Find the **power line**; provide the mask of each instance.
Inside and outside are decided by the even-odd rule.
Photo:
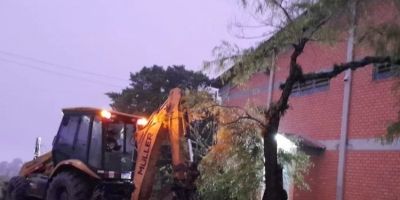
[[[25,67],[28,68],[33,69],[44,72],[54,74],[59,76],[71,78],[77,80],[89,82],[98,84],[110,86],[114,87],[123,88],[122,86],[111,84],[109,83],[96,80],[89,79],[60,72],[55,71],[40,67],[32,65],[19,62],[18,61],[1,58],[0,57],[0,61],[8,63],[11,63],[17,66]]]
[[[22,59],[33,61],[39,63],[56,67],[72,71],[74,71],[82,73],[89,75],[112,79],[117,80],[121,80],[125,81],[128,80],[123,78],[112,76],[105,74],[96,73],[79,69],[75,67],[72,67],[65,65],[58,64],[50,62],[32,57],[27,56],[6,51],[0,50],[0,54],[6,55],[9,56],[18,57]]]

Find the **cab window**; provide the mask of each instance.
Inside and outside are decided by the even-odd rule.
[[[125,133],[124,124],[122,123],[109,123],[105,125],[104,131],[105,135],[104,134],[105,140],[105,161],[107,170],[116,171],[120,171],[123,148],[124,142],[124,131]]]
[[[80,116],[77,116],[65,115],[62,120],[60,127],[60,128],[56,137],[55,143],[52,150],[53,160],[55,164],[56,164],[61,161],[68,159],[70,159],[74,157],[74,147],[73,149],[75,136],[79,125]]]
[[[134,148],[135,150],[135,142],[134,137],[135,129],[133,124],[126,124],[126,138],[125,142],[126,144],[126,148],[125,152],[130,154],[135,153]]]
[[[134,128],[133,124],[127,124],[122,121],[114,121],[110,123],[104,123],[103,132],[104,130],[104,150],[105,148],[104,155],[104,164],[105,170],[116,171],[123,172],[132,171],[133,167],[133,154],[134,150],[133,139],[133,134]]]
[[[105,138],[106,148],[106,152],[121,152],[123,151],[124,133],[125,129],[124,128],[124,124],[122,123],[111,123],[113,124],[108,124],[105,129]]]
[[[97,118],[95,118],[93,122],[92,128],[91,139],[91,143],[89,151],[89,164],[94,167],[96,168],[100,168],[101,166],[101,162],[102,142],[102,126],[101,121]]]
[[[88,144],[89,130],[91,118],[88,116],[84,115],[80,117],[80,119],[79,126],[76,138],[76,142],[74,147],[75,157],[83,161],[86,161],[87,159]]]
[[[65,116],[62,121],[61,127],[60,127],[58,135],[58,139],[57,143],[60,145],[65,145],[72,146],[74,141],[75,134],[77,130],[79,122],[79,116]]]

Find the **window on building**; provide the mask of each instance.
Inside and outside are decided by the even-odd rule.
[[[374,65],[373,74],[373,79],[376,80],[384,79],[395,76],[400,74],[400,65],[379,64],[376,64]]]
[[[321,79],[309,80],[302,83],[299,82],[294,84],[292,91],[292,95],[293,95],[297,96],[310,94],[315,92],[327,90],[329,87],[329,80],[331,79],[325,78],[319,78]]]

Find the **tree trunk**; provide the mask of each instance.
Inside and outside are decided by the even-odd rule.
[[[275,139],[275,134],[276,136],[278,130],[281,117],[288,108],[288,102],[293,86],[302,76],[302,71],[301,66],[297,63],[297,59],[301,54],[306,44],[309,40],[306,38],[304,38],[299,41],[299,44],[294,45],[294,51],[291,56],[290,65],[290,70],[284,86],[281,95],[279,99],[276,104],[271,104],[269,108],[265,114],[266,121],[268,122],[264,128],[263,134],[264,142],[264,152],[265,160],[264,164],[265,170],[265,190],[263,196],[263,200],[287,200],[287,193],[283,188],[282,167],[278,165],[277,154],[277,143]]]
[[[282,168],[278,163],[277,158],[277,143],[275,139],[275,136],[277,132],[279,125],[280,118],[275,116],[275,117],[270,118],[267,116],[270,119],[269,122],[265,128],[263,133],[264,143],[264,152],[265,160],[264,164],[265,170],[265,188],[263,196],[263,200],[287,200],[287,192],[283,189]]]

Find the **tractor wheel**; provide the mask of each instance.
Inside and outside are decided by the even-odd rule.
[[[89,199],[92,193],[92,188],[89,181],[84,175],[74,172],[68,171],[70,172],[62,172],[55,176],[50,183],[47,193],[46,199],[49,200],[85,200]]]
[[[6,197],[7,200],[22,200],[26,199],[25,196],[26,191],[28,187],[28,183],[26,179],[25,178],[20,176],[16,176],[16,177],[11,178],[8,184],[7,192]]]

